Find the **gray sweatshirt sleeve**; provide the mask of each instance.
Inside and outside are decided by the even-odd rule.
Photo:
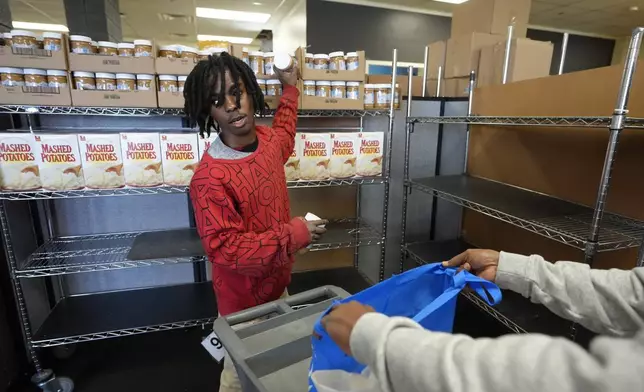
[[[534,334],[520,335],[509,335],[494,339],[473,339],[468,336],[429,332],[410,320],[373,313],[362,316],[351,333],[351,348],[356,360],[368,365],[380,382],[383,392],[483,392],[550,391],[566,392],[581,391],[644,391],[644,330],[634,333],[642,323],[644,300],[641,271],[585,271],[582,265],[569,266],[565,263],[549,264],[538,256],[526,257],[504,253],[501,258],[496,280],[505,288],[514,289],[536,301],[541,301],[552,310],[581,322],[597,330],[633,336],[629,338],[600,337],[595,339],[588,351],[565,339]],[[589,320],[600,316],[599,323]]]

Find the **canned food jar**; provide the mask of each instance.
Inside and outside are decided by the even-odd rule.
[[[307,80],[303,82],[304,86],[304,95],[307,96],[315,96],[316,94],[316,82],[311,80]]]
[[[266,80],[260,79],[257,80],[259,86],[261,90],[264,95],[267,95],[267,89]]]
[[[117,90],[122,91],[134,91],[136,88],[136,75],[129,73],[116,73],[116,84]]]
[[[98,45],[99,49],[98,54],[102,55],[117,56],[118,54],[118,46],[116,43],[108,41],[98,41]]]
[[[329,81],[317,81],[316,84],[316,96],[319,97],[326,97],[326,98],[330,97],[331,92],[331,82]]]
[[[11,30],[12,40],[12,47],[18,49],[18,48],[35,49],[37,48],[37,36],[34,32],[23,30]]]
[[[152,42],[149,40],[140,39],[138,40],[134,40],[135,53],[135,57],[150,57],[153,55],[152,50],[153,50],[152,46]]]
[[[25,83],[24,78],[24,74],[23,69],[19,68],[7,67],[0,67],[0,82],[2,86],[7,87],[24,86]]]
[[[184,86],[187,79],[187,76],[185,75],[181,75],[183,76],[178,76],[177,87],[178,92],[183,92],[184,90]]]
[[[94,73],[90,72],[80,71],[75,71],[73,74],[74,87],[78,90],[96,90],[96,84],[95,77]]]
[[[96,90],[103,90],[112,91],[116,89],[116,77],[114,73],[95,72]]]
[[[357,70],[359,67],[359,57],[357,52],[348,52],[346,56],[346,69],[351,71],[353,70]]]
[[[0,33],[0,37],[2,37],[2,41],[4,46],[12,47],[12,37],[11,33],[2,33],[1,35]]]
[[[62,34],[54,32],[43,32],[43,49],[51,51],[62,51]]]
[[[387,109],[391,101],[391,86],[387,84],[377,84],[375,88],[375,109]]]
[[[137,74],[136,77],[136,84],[137,82],[136,88],[137,90],[146,91],[151,90],[154,78],[154,75],[150,74]]]
[[[171,75],[159,75],[159,91],[164,92],[177,92],[177,76]]]
[[[244,47],[242,49],[242,61],[244,61],[247,65],[251,65],[249,63],[249,52],[248,48]]]
[[[123,42],[124,43],[118,43],[117,45],[118,55],[120,56],[127,57],[131,57],[135,56],[135,44],[131,43],[127,43]]]
[[[273,63],[274,67],[282,71],[291,70],[297,64],[294,58],[290,55],[286,53],[276,53],[274,56]]]
[[[332,82],[331,83],[331,97],[337,99],[346,97],[346,82],[342,81],[334,81]]]
[[[266,81],[266,86],[267,96],[281,96],[282,94],[282,86],[280,81],[278,80],[272,79]]]
[[[96,54],[100,53],[99,52],[99,46],[97,42],[96,41],[92,41],[91,44],[91,53]]]
[[[314,55],[311,53],[306,53],[305,56],[305,67],[310,69],[314,69]]]
[[[93,50],[93,42],[90,37],[78,35],[70,35],[69,40],[70,38],[70,48],[73,53],[82,54],[90,54],[94,53]]]
[[[395,109],[399,109],[400,107],[400,101],[401,91],[400,86],[401,85],[397,84],[395,86],[394,96],[393,101],[394,99],[394,107]]]
[[[264,71],[264,65],[263,52],[259,51],[252,51],[250,52],[249,53],[249,59],[250,67],[255,74],[258,75],[262,75]]]
[[[47,75],[46,70],[38,69],[27,68],[23,70],[25,86],[30,87],[48,87],[47,79]]]
[[[347,99],[351,99],[358,100],[359,98],[359,92],[360,82],[347,82],[346,87],[346,97]]]
[[[274,71],[273,67],[274,63],[274,53],[272,52],[267,52],[263,54],[264,66],[264,71],[263,71],[265,75],[274,75]]]
[[[345,57],[344,52],[340,51],[336,51],[338,52],[333,52],[329,54],[329,69],[332,70],[346,70]]]
[[[37,34],[36,37],[36,48],[41,49],[45,48],[44,47],[44,39],[42,34]]]
[[[174,45],[169,45],[165,46],[161,46],[159,49],[159,56],[157,57],[164,58],[178,58],[179,54],[176,46]]]
[[[204,50],[200,50],[197,57],[199,61],[207,60],[211,53],[209,52],[211,51]]]
[[[188,47],[185,46],[181,48],[181,51],[179,57],[182,58],[197,58],[198,56],[198,51],[196,48]]]
[[[47,76],[48,86],[52,88],[65,88],[69,87],[68,82],[67,72],[62,70],[46,70]]]
[[[365,90],[364,101],[365,109],[374,109],[375,107],[375,95],[376,85],[374,84],[365,84]]]
[[[329,55],[325,54],[315,54],[314,57],[313,61],[314,69],[322,70],[326,70],[329,69]]]

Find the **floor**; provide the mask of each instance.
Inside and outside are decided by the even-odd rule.
[[[126,338],[104,340],[75,345],[75,350],[68,359],[55,359],[51,352],[45,353],[43,361],[55,370],[57,375],[72,377],[76,386],[75,391],[108,392],[139,392],[143,391],[168,392],[201,392],[218,390],[220,367],[201,346],[200,342],[210,331],[206,329],[194,328],[193,329],[162,332],[134,336]],[[352,268],[320,272],[295,274],[288,292],[295,293],[328,284],[339,286],[350,292],[357,292],[369,286]],[[459,300],[455,325],[455,332],[465,333],[475,336],[497,336],[503,332],[499,330],[499,325],[474,309],[466,300]],[[39,391],[35,387],[25,385],[11,392],[22,392]]]

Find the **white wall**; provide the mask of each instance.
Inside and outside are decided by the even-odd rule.
[[[280,21],[278,25],[273,28],[273,51],[278,52],[285,52],[293,54],[299,46],[306,46],[306,0],[297,0],[290,12]]]

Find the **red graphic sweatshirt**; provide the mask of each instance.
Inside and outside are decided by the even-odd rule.
[[[296,133],[298,90],[292,86],[284,86],[282,97],[271,128],[257,125],[258,146],[255,152],[238,160],[217,159],[205,153],[191,181],[190,193],[195,213],[197,228],[204,248],[212,265],[212,278],[220,315],[225,315],[278,299],[290,282],[295,252],[309,244],[310,236],[305,223],[301,218],[290,219],[290,209],[284,169],[284,165],[292,152]]]

